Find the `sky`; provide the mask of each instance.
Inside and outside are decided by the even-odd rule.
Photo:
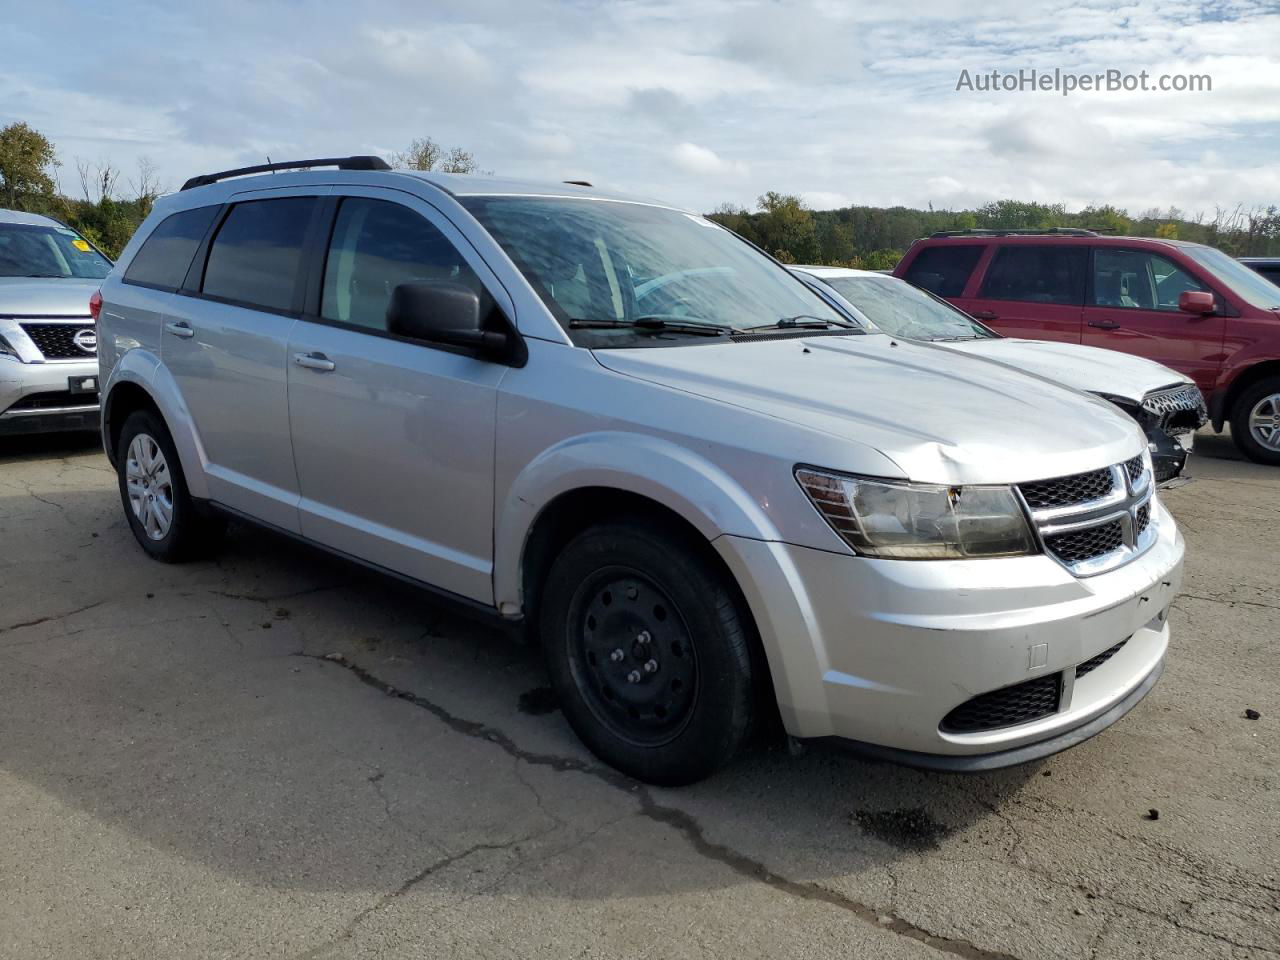
[[[123,193],[144,156],[171,190],[192,174],[264,161],[361,153],[392,154],[420,136],[472,151],[482,168],[503,175],[557,180],[580,179],[706,211],[726,202],[751,208],[766,189],[798,194],[816,209],[862,204],[960,209],[1003,198],[1121,206],[1136,214],[1155,207],[1213,216],[1216,207],[1269,206],[1280,198],[1280,4],[1255,0],[1139,0],[1133,3],[916,0],[853,2],[746,0],[427,0],[168,3],[0,0],[0,125],[22,119],[48,136],[57,147],[63,192],[79,193],[76,158],[121,167]],[[962,75],[1029,70],[1210,75],[1213,89],[1205,92],[985,92],[956,89]]]

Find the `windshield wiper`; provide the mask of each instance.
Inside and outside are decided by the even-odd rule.
[[[723,336],[730,331],[725,327],[700,321],[653,315],[639,317],[629,320],[572,318],[567,322],[571,329],[632,329],[645,332],[670,332],[709,336]]]
[[[38,273],[31,273],[24,276],[27,278],[49,278],[60,279],[64,278],[64,275],[60,274]]]
[[[841,321],[801,314],[793,316],[781,318],[773,322],[746,327],[735,331],[735,333],[751,332],[764,330],[819,329],[825,329],[836,327],[857,330],[861,331],[862,327],[851,322]]]

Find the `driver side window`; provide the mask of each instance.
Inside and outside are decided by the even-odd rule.
[[[394,202],[355,197],[343,199],[337,214],[326,259],[320,316],[333,321],[383,331],[387,330],[386,313],[393,289],[399,284],[420,281],[446,281],[463,284],[477,291],[484,303],[488,298],[481,282],[446,236],[419,214]]]
[[[1168,259],[1145,251],[1098,248],[1094,250],[1093,303],[1098,306],[1167,311],[1177,311],[1181,292],[1206,290],[1204,286]]]

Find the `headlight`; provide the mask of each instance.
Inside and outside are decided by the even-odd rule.
[[[947,486],[862,478],[801,467],[795,473],[798,482],[833,529],[859,554],[875,557],[901,559],[951,559],[1005,557],[1039,552],[1020,504],[1010,486]]]

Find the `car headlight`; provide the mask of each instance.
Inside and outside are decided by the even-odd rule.
[[[873,557],[916,560],[1009,557],[1039,552],[1021,505],[1010,486],[950,486],[864,478],[798,466],[794,475],[812,502],[836,532],[859,554]]]

